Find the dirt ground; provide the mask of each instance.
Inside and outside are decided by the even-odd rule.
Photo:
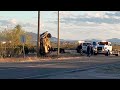
[[[28,62],[35,61],[44,60],[48,60],[60,58],[64,58],[67,57],[65,58],[76,57],[80,57],[80,56],[77,52],[76,54],[76,50],[67,50],[66,53],[60,53],[58,58],[57,53],[58,52],[54,52],[49,55],[50,56],[44,57],[37,57],[37,55],[35,54],[31,55],[31,54],[26,55],[24,59],[23,55],[21,55],[17,57],[10,57],[0,58],[0,62]]]
[[[45,60],[49,60],[62,59],[72,59],[77,58],[86,57],[86,54],[82,55],[81,55],[78,53],[76,53],[76,50],[66,50],[65,52],[67,53],[60,53],[58,57],[57,54],[57,52],[54,52],[49,55],[51,56],[43,57],[37,57],[37,55],[26,55],[25,58],[23,56],[15,57],[11,57],[7,58],[9,57],[4,58],[0,58],[0,63],[9,62],[31,62]],[[93,57],[96,57],[96,59],[100,59],[97,57],[104,57],[104,55],[98,55]],[[110,55],[112,56],[110,57],[116,57],[114,56]]]

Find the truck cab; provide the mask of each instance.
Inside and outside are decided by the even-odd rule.
[[[97,53],[106,54],[107,53],[112,54],[112,47],[111,42],[105,41],[100,41],[99,43],[98,41],[97,49]]]
[[[98,42],[92,42],[93,50],[94,55],[97,55],[97,50]]]
[[[90,42],[83,42],[82,45],[83,54],[84,53],[88,52],[87,51],[87,47],[88,45],[92,45],[92,43]]]

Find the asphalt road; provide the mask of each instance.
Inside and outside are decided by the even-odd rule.
[[[13,63],[0,63],[0,79],[52,79],[48,77],[52,77],[53,80],[54,78],[54,77],[65,74],[66,73],[70,73],[81,72],[85,71],[89,69],[93,69],[99,66],[104,65],[105,65],[113,63],[119,63],[120,61],[120,57],[118,56],[119,57],[114,56],[110,56],[98,55],[99,56],[85,57],[87,56],[76,57],[65,59],[43,60],[31,62],[21,62],[17,63],[19,62]],[[62,78],[64,79],[66,78],[64,77]],[[59,77],[56,78],[60,79],[59,78]],[[82,76],[81,77],[82,79]],[[60,77],[61,78],[63,77]]]

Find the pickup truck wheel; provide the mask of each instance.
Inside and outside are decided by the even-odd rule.
[[[110,51],[109,51],[105,53],[105,56],[110,56]]]
[[[94,55],[96,55],[98,54],[94,52]]]
[[[118,54],[115,54],[115,56],[118,56]]]

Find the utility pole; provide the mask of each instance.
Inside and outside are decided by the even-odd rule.
[[[39,56],[40,44],[40,11],[38,11],[38,30],[37,43],[37,58]]]
[[[60,24],[59,26],[60,22],[59,21],[59,10],[58,12],[58,44],[57,45],[58,49],[57,53],[57,57],[59,57],[59,55],[60,47],[59,49],[60,45],[59,34],[59,32]]]

